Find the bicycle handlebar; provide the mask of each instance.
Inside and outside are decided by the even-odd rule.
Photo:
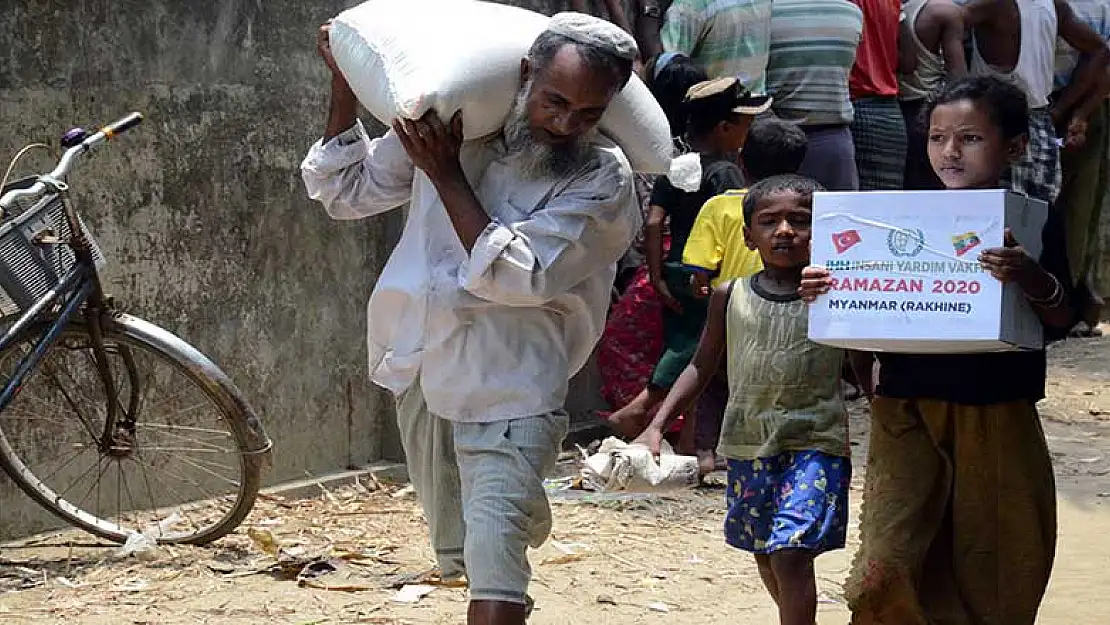
[[[110,139],[129,130],[142,122],[144,118],[142,114],[138,112],[133,112],[125,117],[103,128],[101,131],[105,134],[106,138]]]
[[[39,177],[38,181],[26,189],[17,189],[4,194],[0,201],[0,216],[12,207],[16,200],[39,196],[45,192],[51,187],[56,187],[60,182],[70,171],[77,158],[100,144],[113,138],[127,131],[141,123],[144,118],[140,112],[134,112],[102,128],[97,132],[87,137],[79,144],[66,150],[53,171],[48,174]]]

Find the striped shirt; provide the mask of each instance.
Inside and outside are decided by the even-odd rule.
[[[853,109],[849,94],[849,75],[854,63],[863,28],[863,17],[860,8],[848,0],[773,0],[770,52],[767,69],[768,90],[774,97],[774,111],[778,116],[806,125],[846,124],[852,121]]]
[[[765,93],[765,77],[770,39],[772,0],[674,0],[666,14],[660,35],[664,51],[683,53],[705,68],[711,78],[737,76],[747,89],[755,93]]]
[[[1110,40],[1110,0],[1067,0],[1079,20],[1085,23],[1106,40]],[[1070,81],[1071,75],[1078,64],[1081,56],[1078,50],[1074,49],[1059,36],[1057,42],[1055,64],[1054,89],[1063,89]]]

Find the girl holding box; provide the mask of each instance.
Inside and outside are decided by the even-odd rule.
[[[1046,358],[1044,350],[1032,351],[941,355],[879,354],[879,379],[873,404],[869,462],[861,524],[862,544],[846,589],[855,625],[874,624],[924,625],[935,622],[992,625],[1033,625],[1050,576],[1055,551],[1056,507],[1053,468],[1035,403],[1045,396]],[[1008,167],[1026,151],[1029,110],[1021,90],[993,76],[963,78],[944,87],[926,110],[928,155],[933,168],[947,189],[999,188]],[[1042,322],[1047,340],[1062,339],[1077,320],[1072,306],[1063,228],[1059,211],[1051,210],[1043,234],[1043,253],[1038,263],[1006,232],[1004,247],[984,250],[977,260],[995,279],[1018,285]],[[799,293],[809,302],[828,292],[830,273],[825,268],[807,267]]]

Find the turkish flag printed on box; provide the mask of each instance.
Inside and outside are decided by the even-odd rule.
[[[846,230],[848,231],[832,233],[832,240],[835,248],[838,254],[843,253],[861,241],[861,238],[857,230]]]

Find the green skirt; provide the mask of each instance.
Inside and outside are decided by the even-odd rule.
[[[664,350],[652,373],[651,386],[663,389],[670,389],[691,361],[696,350],[707,315],[709,299],[695,296],[691,284],[691,272],[677,263],[666,263],[663,268],[663,277],[671,293],[684,309],[680,315],[664,305],[662,314],[663,342]]]

